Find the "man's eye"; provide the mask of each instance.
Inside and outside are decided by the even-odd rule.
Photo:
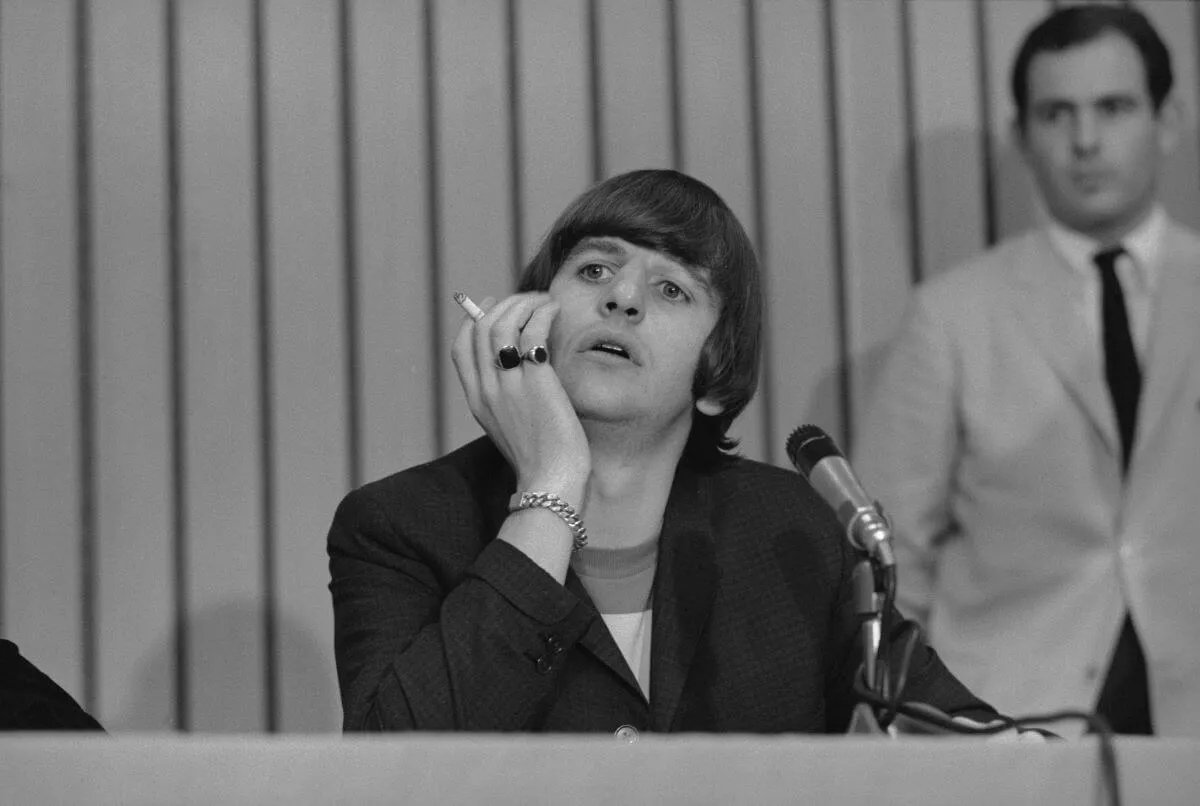
[[[670,282],[665,282],[662,286],[662,293],[667,299],[674,300],[685,300],[687,296],[683,289],[674,283]]]
[[[595,263],[590,263],[582,266],[579,270],[580,275],[588,279],[595,280],[602,279],[607,269],[603,265]]]
[[[1062,121],[1065,117],[1065,109],[1061,107],[1051,107],[1040,109],[1037,116],[1043,123],[1053,124]]]
[[[1131,111],[1135,105],[1130,99],[1121,98],[1107,100],[1101,103],[1100,108],[1101,112],[1106,115],[1114,115]]]

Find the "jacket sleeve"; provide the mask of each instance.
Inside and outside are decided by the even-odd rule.
[[[872,496],[876,496],[893,527],[898,579],[897,604],[904,613],[926,628],[932,598],[938,545],[955,530],[950,505],[952,477],[959,450],[956,379],[952,347],[930,298],[918,290],[911,302],[902,325],[872,389],[853,460]]]
[[[412,540],[364,489],[349,494],[337,509],[328,539],[335,632],[335,654],[346,730],[530,730],[554,700],[557,676],[567,655],[596,613],[509,543],[492,539],[476,558],[448,556],[464,547],[453,540]],[[430,557],[431,546],[447,556]],[[457,561],[466,573],[450,572]]]
[[[33,663],[24,657],[11,641],[0,639],[0,731],[103,731],[102,726],[75,701],[73,697]]]

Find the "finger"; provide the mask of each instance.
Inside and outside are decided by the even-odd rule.
[[[474,345],[478,322],[470,312],[466,310],[452,346],[451,357],[472,413],[479,419],[486,414],[482,411],[479,365]],[[494,297],[486,297],[477,305],[485,314],[496,306]]]
[[[451,357],[471,410],[478,416],[476,411],[480,393],[480,383],[474,347],[475,320],[467,315],[461,325],[452,346]]]
[[[530,316],[521,332],[520,345],[520,350],[528,368],[538,365],[529,358],[531,351],[538,347],[548,351],[549,334],[553,321],[560,309],[559,302],[548,299],[542,302],[531,312]],[[547,352],[541,354],[548,356]]]
[[[493,349],[508,343],[518,347],[521,342],[521,332],[526,326],[531,315],[537,307],[545,302],[549,298],[542,294],[524,294],[515,296],[513,304],[507,306],[503,312],[498,314],[492,327],[491,335]]]
[[[456,368],[460,368],[460,379],[463,371],[477,380],[477,371],[478,363],[474,354],[473,341],[477,329],[476,325],[478,321],[473,313],[464,306],[464,315],[452,346],[452,359],[455,364]],[[476,305],[472,303],[474,307],[482,311],[484,315],[495,307],[495,298],[488,296]]]
[[[519,302],[519,296],[512,296],[485,308],[485,316],[474,324],[474,334],[473,343],[477,373],[480,380],[480,389],[484,396],[493,396],[498,388],[498,373],[502,371],[495,364],[500,345],[493,346],[493,331],[499,318],[503,316],[508,309]]]
[[[532,313],[544,300],[544,295],[518,295],[519,299],[499,314],[492,326],[490,336],[493,354],[499,356],[502,350],[510,350],[510,358],[515,356],[516,366],[501,370],[501,383],[516,380],[520,374],[520,354],[519,347],[522,339],[521,332],[527,324]]]

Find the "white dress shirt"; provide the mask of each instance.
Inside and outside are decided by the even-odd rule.
[[[1117,260],[1115,270],[1123,292],[1132,336],[1142,367],[1146,365],[1152,314],[1152,302],[1161,267],[1161,248],[1167,217],[1162,206],[1156,206],[1143,222],[1120,242],[1126,253]],[[1053,220],[1047,224],[1048,234],[1054,247],[1079,278],[1081,293],[1077,301],[1077,314],[1096,337],[1094,343],[1102,344],[1100,300],[1101,284],[1094,258],[1097,253],[1116,244],[1103,244],[1090,237],[1068,229]]]

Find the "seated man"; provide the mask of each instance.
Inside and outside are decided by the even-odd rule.
[[[350,492],[338,509],[328,536],[338,672],[346,730],[607,731],[631,739],[641,731],[844,732],[851,717],[862,650],[851,582],[855,558],[833,513],[796,474],[735,456],[727,430],[756,391],[763,309],[758,264],[747,234],[720,197],[703,183],[674,171],[648,170],[619,175],[590,188],[568,207],[524,272],[518,293],[464,319],[452,354],[472,412],[488,435],[435,460]],[[918,644],[907,675],[906,698],[983,721],[997,715],[949,674],[932,650]]]

